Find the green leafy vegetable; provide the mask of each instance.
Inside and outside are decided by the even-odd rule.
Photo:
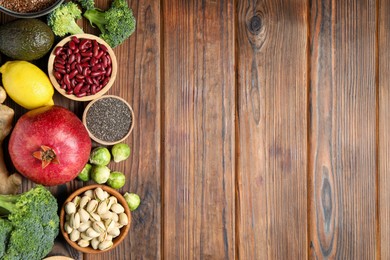
[[[126,0],[114,0],[108,10],[102,11],[96,8],[88,9],[91,1],[81,1],[87,8],[83,16],[89,20],[92,25],[96,25],[101,32],[100,37],[108,43],[113,48],[119,45],[123,42],[135,31],[136,25],[136,21],[132,11],[129,7]]]
[[[58,234],[59,220],[57,213],[58,206],[55,198],[47,189],[40,185],[25,193],[16,195],[0,195],[0,214],[2,219],[0,219],[0,256],[1,260],[26,259],[32,260],[41,259],[50,252],[54,244],[54,240]]]
[[[81,18],[81,11],[77,5],[72,2],[68,2],[62,4],[57,8],[52,11],[48,16],[48,24],[51,28],[54,34],[58,36],[64,36],[68,34],[76,34],[83,33],[83,31],[77,24],[75,20]]]

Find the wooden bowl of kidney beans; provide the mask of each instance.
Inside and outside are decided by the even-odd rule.
[[[48,66],[48,72],[51,82],[57,91],[64,96],[70,99],[78,101],[88,101],[93,100],[105,94],[110,89],[114,82],[117,74],[117,63],[115,54],[108,44],[103,40],[95,35],[87,34],[75,34],[67,37],[60,41],[53,49],[49,57]]]

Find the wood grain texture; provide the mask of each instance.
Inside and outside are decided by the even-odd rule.
[[[235,159],[234,132],[234,105],[235,101],[234,70],[234,24],[233,1],[195,1],[173,0],[163,2],[163,32],[164,74],[163,78],[164,98],[164,194],[163,223],[164,227],[163,242],[164,251],[162,256],[166,259],[235,259],[234,240],[234,172]]]
[[[374,259],[376,255],[376,144],[376,84],[375,80],[376,56],[376,11],[375,1],[312,1],[310,26],[311,31],[310,43],[311,51],[310,132],[310,158],[309,162],[310,208],[309,212],[310,226],[310,259]]]
[[[390,259],[390,174],[390,101],[390,52],[389,48],[390,44],[390,33],[389,29],[390,19],[390,5],[389,1],[379,0],[379,20],[378,51],[379,55],[378,59],[379,69],[379,82],[378,86],[379,96],[378,102],[379,112],[379,127],[378,158],[379,164],[378,189],[379,200],[378,204],[379,210],[379,234],[378,238],[379,248],[379,254],[382,259]]]
[[[277,1],[237,1],[237,58],[238,80],[237,85],[238,103],[237,136],[238,142],[237,181],[237,239],[238,255],[240,259],[307,259],[307,253],[307,126],[307,111],[308,77],[307,73],[308,1]]]

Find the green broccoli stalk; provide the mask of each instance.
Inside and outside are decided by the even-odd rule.
[[[126,0],[114,0],[108,10],[104,11],[94,8],[88,10],[82,15],[89,20],[92,25],[96,25],[101,32],[100,37],[104,40],[113,48],[119,45],[123,42],[135,31],[136,25],[136,21],[132,11],[129,7]]]
[[[57,8],[52,11],[48,16],[48,24],[51,28],[54,34],[61,37],[70,34],[76,34],[83,33],[83,31],[76,22],[76,19],[81,19],[81,11],[75,3],[71,2],[66,3],[62,4]]]
[[[59,224],[59,219],[57,213],[58,206],[55,198],[44,186],[39,185],[25,193],[17,195],[0,195],[0,210],[1,214],[0,229],[0,259],[4,260],[19,259],[41,259],[50,252],[54,244],[54,240],[58,234]]]

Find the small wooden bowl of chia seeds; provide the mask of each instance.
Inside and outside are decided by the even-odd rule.
[[[92,140],[103,145],[113,145],[124,141],[129,136],[133,129],[134,125],[134,113],[132,108],[124,99],[114,95],[105,95],[90,102],[85,109],[83,115],[83,122]]]

